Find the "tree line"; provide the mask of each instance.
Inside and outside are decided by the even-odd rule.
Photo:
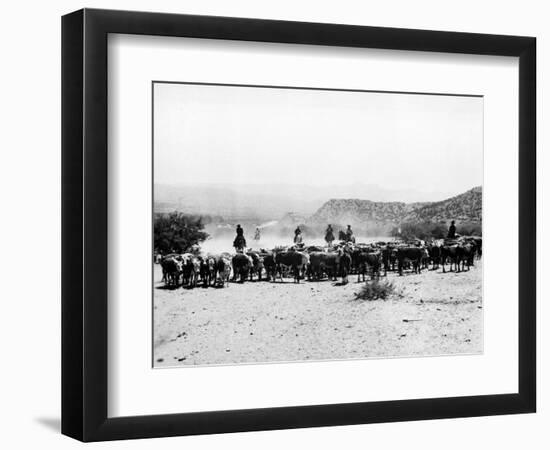
[[[448,229],[448,224],[439,222],[434,222],[427,221],[423,222],[407,222],[402,224],[398,227],[394,227],[391,231],[391,236],[394,237],[406,240],[419,239],[425,240],[434,239],[443,239],[447,237]],[[475,223],[465,223],[457,225],[457,234],[464,236],[482,236],[482,227],[481,223]]]

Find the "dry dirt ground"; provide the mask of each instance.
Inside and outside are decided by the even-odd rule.
[[[393,283],[400,294],[385,300],[364,301],[354,299],[362,285],[353,274],[348,285],[340,286],[328,281],[293,283],[290,278],[282,282],[248,282],[243,284],[231,283],[224,288],[204,288],[167,290],[162,287],[160,267],[155,266],[154,307],[154,363],[156,367],[187,365],[227,364],[380,357],[463,354],[481,353],[483,349],[482,261],[476,261],[476,266],[468,272],[443,274],[441,270],[423,270],[421,275],[406,273],[401,277],[394,273],[388,273],[387,279]]]

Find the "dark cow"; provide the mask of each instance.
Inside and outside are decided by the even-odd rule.
[[[366,250],[362,248],[354,248],[351,252],[352,263],[351,266],[351,272],[359,274],[362,270],[363,255],[366,254]]]
[[[421,273],[422,265],[422,260],[426,257],[427,253],[427,249],[420,247],[399,247],[397,250],[397,255],[398,267],[399,275],[403,275],[403,269],[406,262],[409,261],[412,263],[413,272],[417,273]]]
[[[467,237],[462,237],[461,236],[460,241],[465,244],[470,244],[474,246],[475,247],[474,252],[474,256],[478,259],[480,259],[482,255],[482,238],[477,236],[465,236]]]
[[[310,258],[310,262],[307,269],[308,280],[320,280],[323,276],[323,259],[329,254],[321,251],[316,251],[318,252],[313,252],[309,254]]]
[[[338,255],[339,255],[338,268],[338,272],[342,279],[342,284],[348,284],[348,275],[351,271],[352,260],[351,256],[349,252],[344,250],[345,249],[340,249]]]
[[[338,276],[342,277],[342,284],[346,284],[348,281],[348,275],[351,273],[353,264],[351,252],[351,248],[339,248],[337,252],[315,252],[309,255],[310,259],[307,270],[308,278],[310,280],[320,280],[326,275],[329,280],[336,281]]]
[[[168,286],[177,287],[179,283],[179,278],[181,274],[182,270],[182,262],[174,257],[169,257],[161,259],[161,264],[163,275],[163,279]]]
[[[275,254],[271,253],[267,253],[263,258],[263,263],[266,274],[267,279],[268,281],[272,280],[275,281],[277,267],[275,259]]]
[[[441,247],[435,244],[430,244],[427,248],[429,255],[430,260],[432,264],[432,270],[435,270],[439,268],[439,266],[441,258]]]
[[[238,278],[242,284],[247,279],[252,268],[252,260],[249,256],[242,253],[238,253],[233,256],[232,260],[233,276],[233,281],[237,281]]]
[[[384,276],[387,276],[387,271],[395,271],[397,260],[397,248],[391,245],[387,245],[381,249],[381,255],[382,263],[384,267]]]
[[[370,252],[366,255],[366,266],[370,272],[371,276],[371,279],[379,279],[381,270],[382,262],[382,255],[381,251],[376,251]],[[365,279],[363,274],[363,276],[363,282]]]
[[[380,278],[380,271],[382,263],[382,252],[379,250],[370,249],[355,249],[352,254],[352,264],[358,276],[357,282],[365,281],[366,274],[370,269],[372,280],[376,277]]]
[[[340,255],[335,252],[315,252],[310,255],[310,263],[308,267],[308,278],[310,279],[319,280],[323,278],[325,274],[328,276],[329,280],[336,280],[336,278],[339,273],[339,269]]]
[[[201,282],[202,280],[203,286],[203,287],[207,287],[209,278],[208,271],[208,266],[207,259],[205,258],[200,260],[200,266],[199,270],[200,278]]]
[[[474,242],[469,242],[459,246],[459,259],[460,257],[459,263],[462,262],[462,270],[465,270],[465,265],[469,271],[470,267],[474,265],[474,261],[477,251],[476,246]]]
[[[445,265],[448,260],[450,264],[450,271],[454,270],[453,269],[453,264],[455,265],[455,269],[458,273],[460,270],[459,263],[461,258],[462,252],[458,244],[446,244],[441,247],[441,257],[440,259],[443,273],[447,272],[445,271]]]
[[[168,283],[167,275],[163,267],[163,261],[171,259],[175,259],[177,261],[181,262],[182,260],[182,255],[180,254],[175,253],[171,253],[166,255],[162,255],[159,260],[159,264],[161,265],[163,276],[161,281],[167,283]]]
[[[310,258],[307,253],[296,251],[285,251],[276,253],[275,257],[276,269],[276,273],[279,274],[281,281],[283,281],[283,270],[285,266],[290,269],[293,275],[295,283],[299,283],[300,278],[305,274],[308,263],[309,265]]]
[[[471,236],[474,241],[476,245],[476,254],[479,260],[482,256],[482,237],[475,236]]]

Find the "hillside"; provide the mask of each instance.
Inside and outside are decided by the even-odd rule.
[[[416,222],[428,221],[435,222],[454,220],[458,222],[469,222],[480,223],[482,219],[482,188],[479,186],[457,196],[438,202],[429,203],[415,209],[405,217],[405,221]]]
[[[369,200],[351,199],[331,199],[319,208],[306,222],[312,226],[318,226],[329,223],[342,225],[349,224],[355,227],[364,227],[371,229],[387,230],[406,222],[448,222],[453,219],[459,222],[480,223],[482,215],[482,187],[476,187],[464,193],[438,202],[407,203],[401,202],[374,202]]]

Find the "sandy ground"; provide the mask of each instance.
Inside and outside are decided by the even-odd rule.
[[[250,282],[243,284],[231,283],[227,288],[163,289],[160,267],[155,266],[154,307],[154,362],[156,367],[187,365],[225,364],[404,356],[417,356],[482,353],[483,349],[482,269],[480,261],[476,261],[476,267],[467,272],[442,274],[441,270],[423,272],[419,275],[406,273],[402,277],[390,272],[387,279],[393,282],[400,294],[386,300],[364,301],[354,299],[361,286],[355,275],[350,276],[350,284],[343,286],[327,281],[293,283],[290,278],[282,282]]]

